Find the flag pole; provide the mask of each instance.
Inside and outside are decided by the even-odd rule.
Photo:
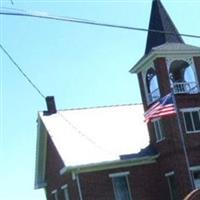
[[[177,118],[178,126],[181,142],[181,143],[183,150],[186,163],[187,171],[188,173],[191,186],[192,191],[195,188],[194,185],[192,174],[190,172],[190,167],[188,155],[185,142],[184,137],[183,133],[184,135],[183,129],[181,125],[181,122],[179,113],[175,97],[173,90],[173,88],[171,92],[172,94],[172,101],[174,105],[176,113],[177,113]]]

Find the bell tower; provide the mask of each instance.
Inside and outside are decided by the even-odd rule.
[[[160,183],[163,187],[162,191],[170,195],[165,198],[172,200],[183,199],[193,188],[200,188],[200,47],[197,47],[185,44],[177,29],[160,1],[161,0],[153,0],[149,25],[149,30],[146,43],[146,47],[144,55],[129,72],[136,73],[138,77],[141,93],[143,103],[145,112],[152,108],[158,102],[164,97],[170,93],[173,97],[173,103],[177,111],[175,115],[159,117],[153,119],[148,122],[148,127],[150,140],[150,144],[158,151],[160,156],[157,161],[160,169],[161,182]]]

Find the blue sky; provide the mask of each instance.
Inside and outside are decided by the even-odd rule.
[[[0,15],[0,42],[5,47],[15,60],[39,88],[45,96],[54,95],[58,109],[133,103],[141,102],[140,94],[136,75],[132,75],[128,71],[144,53],[146,38],[147,33],[120,29],[115,29],[32,18],[26,18]],[[45,200],[44,192],[40,190],[34,190],[34,179],[36,140],[36,126],[37,112],[46,109],[45,102],[17,70],[3,52],[0,51],[0,134],[1,160],[0,171],[1,175],[0,188],[1,199],[8,200]],[[147,28],[148,24],[151,5],[151,0],[113,1],[66,1],[25,1],[13,0],[14,6],[7,0],[1,0],[0,6],[35,11],[43,11],[55,15],[74,17],[87,19],[100,22],[137,27]],[[199,21],[200,17],[200,2],[196,0],[162,0],[164,5],[180,32],[184,33],[200,35]],[[185,42],[200,47],[200,39],[184,38]]]

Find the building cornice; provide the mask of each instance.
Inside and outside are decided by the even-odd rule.
[[[76,174],[82,173],[98,171],[111,169],[118,168],[128,167],[140,165],[144,165],[149,164],[156,163],[156,158],[160,157],[159,156],[159,153],[158,155],[142,157],[141,158],[137,158],[124,160],[120,160],[108,161],[99,163],[95,163],[83,165],[71,166],[66,166],[60,170],[60,174],[63,175],[66,173],[78,173]]]
[[[169,50],[165,51],[157,50],[152,50],[148,55],[144,56],[133,66],[129,72],[132,73],[138,73],[142,71],[146,68],[148,64],[157,58],[163,57],[178,56],[183,56],[181,57],[188,55],[186,56],[191,55],[192,57],[199,56],[200,56],[200,51],[194,50],[189,51],[177,50]]]

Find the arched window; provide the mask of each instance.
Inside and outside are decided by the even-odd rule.
[[[181,60],[176,60],[174,61],[173,61],[170,67],[170,77],[171,83],[175,93],[177,94],[186,93],[197,93],[198,91],[198,85],[196,80],[194,71],[192,65],[191,65],[185,61]]]
[[[193,69],[192,69],[191,65],[187,67],[184,72],[184,80],[187,82],[195,82],[196,81]]]
[[[158,83],[157,76],[154,69],[152,68],[151,68],[147,71],[146,78],[146,82],[148,94],[148,98],[149,102],[152,102],[156,100],[160,97],[160,92]]]

